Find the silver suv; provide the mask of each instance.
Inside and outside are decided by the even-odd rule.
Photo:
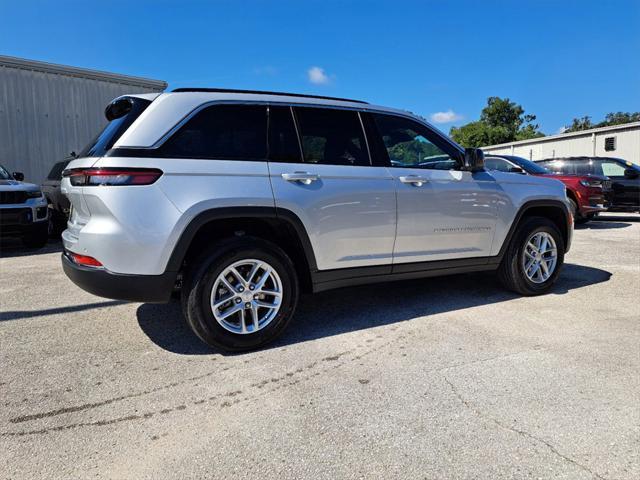
[[[63,267],[70,280],[89,292],[111,298],[149,302],[166,302],[180,288],[184,314],[193,331],[209,345],[233,351],[257,348],[279,336],[293,317],[299,294],[361,284],[464,272],[496,270],[507,287],[526,296],[547,293],[557,278],[572,237],[572,221],[563,184],[553,179],[484,171],[481,150],[463,149],[419,117],[407,112],[351,100],[283,93],[209,89],[179,89],[170,93],[123,96],[115,100],[106,108],[107,128],[65,169],[62,188],[73,206],[64,239]]]

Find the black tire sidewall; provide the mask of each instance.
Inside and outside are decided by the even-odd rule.
[[[295,269],[288,256],[278,246],[262,240],[241,237],[234,241],[229,241],[219,245],[199,257],[194,264],[199,266],[190,273],[185,284],[186,289],[183,293],[184,310],[189,324],[200,339],[214,347],[230,351],[241,351],[257,348],[273,340],[282,333],[292,318],[298,299],[298,284]],[[238,334],[228,331],[217,322],[211,310],[210,297],[214,282],[222,271],[234,262],[250,258],[264,261],[276,270],[282,283],[283,293],[282,304],[277,315],[267,326],[255,333],[247,334]]]

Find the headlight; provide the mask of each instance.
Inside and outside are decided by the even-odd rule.
[[[35,191],[28,191],[26,192],[27,196],[27,198],[38,198],[42,197],[42,192],[39,190]]]
[[[601,181],[597,180],[591,180],[593,181],[587,180],[580,180],[580,184],[585,187],[598,187],[602,188],[602,184]]]

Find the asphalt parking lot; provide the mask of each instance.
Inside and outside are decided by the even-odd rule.
[[[35,253],[4,246],[0,262],[0,472],[2,478],[405,478],[426,479],[573,478],[640,479],[640,215],[611,215],[576,230],[573,247],[554,293],[543,297],[521,298],[504,291],[491,275],[481,274],[419,280],[331,291],[302,299],[296,320],[277,344],[258,352],[227,356],[208,350],[184,325],[178,304],[158,305],[118,302],[92,296],[71,284],[60,269],[59,243]]]

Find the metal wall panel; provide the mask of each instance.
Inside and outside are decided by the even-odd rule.
[[[601,129],[592,133],[587,132],[583,135],[574,135],[565,137],[559,136],[552,139],[544,139],[544,137],[534,141],[518,142],[496,146],[483,147],[484,153],[505,154],[510,154],[533,160],[573,156],[605,156],[621,158],[640,165],[640,125],[635,123],[627,128],[617,126],[609,130]],[[616,137],[616,149],[612,151],[605,151],[605,140],[609,137]]]
[[[113,76],[118,81],[109,81],[106,74],[101,78],[82,77],[75,68],[72,75],[22,68],[16,68],[0,63],[0,163],[11,171],[22,171],[27,181],[39,183],[43,180],[53,164],[66,156],[72,151],[79,152],[105,125],[104,108],[114,98],[124,94],[158,92],[167,87],[163,82],[151,82],[147,87],[138,82],[130,84],[124,83],[121,76]],[[152,83],[165,85],[163,87],[153,86]]]

